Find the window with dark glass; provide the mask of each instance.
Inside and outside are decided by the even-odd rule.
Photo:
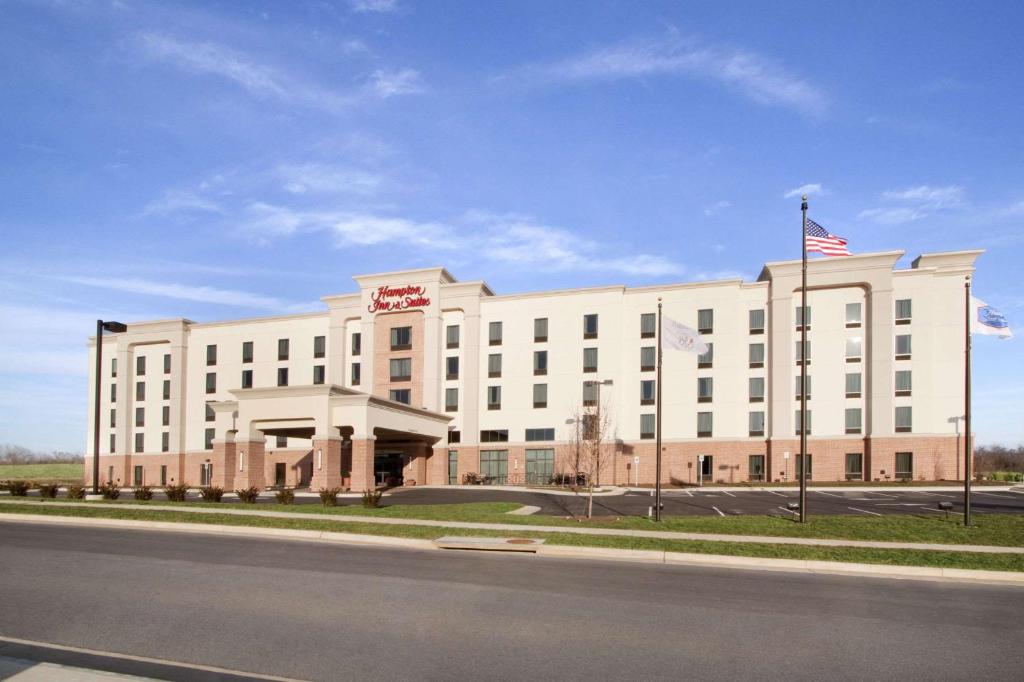
[[[217,346],[212,344],[206,346],[206,366],[213,366],[217,364]]]
[[[253,370],[243,370],[241,377],[241,388],[248,389],[253,387]]]
[[[860,434],[862,430],[862,415],[861,408],[846,408],[845,413],[845,434]]]
[[[489,322],[489,345],[501,345],[503,336],[502,321]]]
[[[326,354],[326,336],[314,336],[313,353],[313,358],[324,358]]]
[[[278,435],[280,436],[276,436],[276,448],[287,448],[288,442],[287,436],[282,436]]]
[[[583,319],[584,339],[593,339],[598,337],[598,314],[586,314]]]
[[[406,350],[412,348],[412,327],[409,326],[391,328],[390,333],[390,347],[392,351],[401,350]]]
[[[912,393],[912,374],[910,370],[901,370],[895,372],[895,395],[901,397],[910,396]]]
[[[163,359],[163,371],[165,375],[171,373],[171,354],[164,354]]]
[[[278,339],[278,360],[280,361],[289,360],[289,345],[290,347],[289,339]]]
[[[765,455],[748,455],[748,480],[755,482],[760,481],[764,481],[765,477]]]
[[[895,472],[895,476],[897,480],[913,480],[913,454],[909,452],[900,452],[896,453]]]
[[[656,349],[652,346],[647,347],[642,347],[640,350],[640,367],[641,371],[654,371],[656,368]]]
[[[170,406],[164,405],[166,406],[162,406],[162,426],[169,426],[170,422]]]
[[[389,391],[389,399],[396,402],[407,404],[411,404],[411,389],[393,389]]]
[[[806,458],[806,472],[807,480],[813,480],[813,455],[809,454],[805,456],[801,454],[797,454],[795,464],[797,481],[802,478],[804,470],[804,462]]]
[[[205,391],[208,395],[216,392],[216,373],[206,373],[205,387]]]
[[[136,395],[135,397],[136,401],[145,401],[145,381],[140,381],[136,383]]]
[[[135,433],[134,436],[134,453],[144,453],[144,433]]]
[[[912,408],[909,406],[901,406],[895,408],[895,432],[912,432]]]
[[[765,325],[765,311],[762,309],[753,309],[749,311],[749,333],[753,335],[764,333]]]
[[[140,355],[136,357],[136,376],[144,376],[146,372],[146,358]]]
[[[116,428],[116,409],[110,409],[110,417],[109,424],[110,428]]]
[[[750,377],[748,381],[749,387],[749,403],[764,402],[765,381],[763,377]]]
[[[143,427],[145,424],[145,416],[144,418],[145,410],[143,407],[136,407],[135,410],[135,427]]]
[[[205,403],[205,421],[210,422],[215,421],[216,415],[215,411],[210,403]]]
[[[461,432],[458,430],[450,430],[448,433],[448,444],[457,444],[461,442]]]
[[[709,334],[713,333],[713,309],[702,309],[698,311],[698,332],[702,334]]]
[[[389,367],[390,381],[394,382],[407,381],[411,381],[411,358],[393,358],[389,360]]]
[[[640,334],[641,338],[654,338],[656,334],[656,315],[653,313],[642,313],[640,317]]]
[[[862,375],[859,373],[847,373],[845,376],[845,397],[850,398],[857,398],[861,397],[862,389]]]
[[[759,437],[764,435],[765,417],[765,413],[762,411],[749,411],[748,436],[753,437]]]
[[[698,368],[710,368],[713,366],[714,348],[714,343],[706,343],[707,349],[704,353],[698,355]]]
[[[117,377],[117,357],[111,359],[111,377]]]
[[[641,405],[651,405],[655,404],[656,390],[655,380],[641,380],[640,385],[640,389]]]
[[[250,341],[247,341],[242,343],[242,363],[252,363],[254,355],[254,342]]]
[[[533,358],[533,371],[534,375],[546,375],[548,371],[548,356],[547,351],[534,351]]]
[[[114,455],[116,448],[116,435],[112,433],[109,437],[109,453]]]
[[[360,385],[361,379],[361,363],[352,363],[350,371],[350,385],[355,386]]]
[[[487,394],[488,410],[497,410],[501,409],[501,386],[489,386],[487,389]]]
[[[593,406],[597,404],[598,386],[595,382],[585,381],[582,388],[583,406]]]
[[[764,367],[765,353],[765,348],[763,343],[751,343],[749,346],[748,356],[750,368],[760,368]]]
[[[169,433],[164,431],[161,435],[161,452],[168,452],[170,448],[169,447]],[[166,485],[166,464],[161,467],[162,474],[161,485]]]
[[[546,342],[548,339],[548,318],[534,318],[534,342]]]
[[[651,439],[655,438],[656,422],[656,418],[655,414],[642,414],[640,417],[640,439]]]
[[[598,348],[585,348],[583,351],[583,372],[587,373],[598,372]]]
[[[277,373],[277,386],[282,387],[288,386],[288,368],[278,368]]]
[[[543,408],[547,407],[547,392],[548,387],[547,384],[533,384],[533,408]]]
[[[313,370],[313,384],[317,385],[325,383],[325,365],[314,365]]]
[[[907,334],[908,335],[898,335],[895,337],[896,353],[896,360],[904,360],[911,359],[911,335]]]
[[[863,480],[863,457],[862,453],[846,453],[845,458],[845,480]]]
[[[457,325],[448,325],[446,328],[446,345],[448,349],[458,348],[460,344],[460,327]]]
[[[703,403],[712,402],[713,396],[713,378],[709,377],[699,377],[697,380],[697,390],[698,402]]]
[[[697,412],[697,435],[699,438],[708,437],[712,437],[713,427],[713,413],[709,412]]]
[[[110,403],[116,403],[116,396],[117,390],[116,392],[117,384],[110,384]]]
[[[508,442],[508,430],[504,429],[500,430],[480,430],[480,443],[499,442]]]
[[[489,354],[488,359],[488,377],[493,378],[501,377],[502,371],[502,354]]]
[[[169,400],[171,391],[171,384],[169,380],[164,380],[162,383],[162,400]]]
[[[459,377],[459,356],[450,356],[446,358],[446,380],[457,380]]]
[[[911,322],[912,314],[912,308],[910,299],[895,300],[895,324],[908,324]]]
[[[359,356],[361,353],[361,332],[354,332],[351,336],[351,354],[354,356]]]
[[[539,441],[544,442],[555,440],[555,428],[527,428],[525,431],[525,441],[530,442],[535,442]]]
[[[458,411],[458,388],[447,388],[445,391],[445,410],[449,412],[454,412]]]
[[[204,432],[204,450],[213,450],[213,442],[215,435],[215,429],[211,428],[207,428]]]

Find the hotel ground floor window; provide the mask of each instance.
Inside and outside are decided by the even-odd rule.
[[[553,479],[554,457],[554,449],[530,449],[526,450],[526,480],[527,484],[547,484]]]
[[[895,472],[895,476],[897,480],[912,480],[913,476],[913,454],[909,452],[896,453]]]
[[[448,485],[454,485],[458,484],[458,450],[448,450]]]
[[[114,469],[113,465],[112,465],[108,467],[108,472],[107,481],[109,482],[113,482],[114,480]]]
[[[863,480],[863,455],[860,453],[847,453],[845,456],[845,480]]]
[[[143,486],[143,466],[139,465],[135,465],[133,471],[133,485],[138,486]]]
[[[503,485],[507,482],[508,466],[508,450],[480,450],[480,474],[485,477],[487,483],[494,484]]]
[[[712,479],[713,473],[713,456],[709,455],[704,455],[699,468],[701,481],[708,481]]]
[[[161,465],[160,470],[160,486],[167,486],[167,465]]]
[[[748,458],[748,476],[750,481],[763,481],[765,477],[765,455],[750,455]]]
[[[799,480],[803,472],[803,467],[804,455],[797,454],[796,457],[796,472],[797,480]],[[806,455],[807,465],[806,474],[807,472],[807,480],[813,480],[813,455]]]
[[[200,486],[210,486],[212,479],[212,463],[208,462],[200,464]]]

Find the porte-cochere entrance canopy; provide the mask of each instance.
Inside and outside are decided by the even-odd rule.
[[[313,489],[339,487],[347,483],[354,490],[364,490],[386,482],[427,483],[435,445],[441,452],[447,443],[449,416],[399,403],[336,385],[296,386],[231,390],[235,400],[208,403],[214,412],[213,481],[229,489],[255,486],[261,488],[279,481],[267,481],[266,436],[285,436],[310,440],[308,463],[309,476],[294,479],[306,483]],[[378,453],[378,470],[375,474],[375,457]],[[350,482],[343,479],[344,474],[350,475]],[[379,474],[385,469],[385,481]]]

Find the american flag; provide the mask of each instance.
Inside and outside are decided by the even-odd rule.
[[[847,240],[830,233],[812,220],[808,218],[805,225],[805,240],[807,252],[816,251],[828,256],[846,256],[851,255],[847,248]]]

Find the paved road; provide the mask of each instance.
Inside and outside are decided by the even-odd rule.
[[[1019,649],[1024,637],[1024,589],[842,577],[563,560],[525,556],[333,546],[295,542],[4,523],[0,528],[0,635],[304,679],[526,679],[877,680],[1020,679]],[[175,679],[213,679],[200,672],[137,664],[132,673]],[[25,652],[0,643],[0,654],[25,658]],[[117,669],[117,662],[94,656],[91,665]],[[33,655],[44,661],[49,654],[38,648]]]

